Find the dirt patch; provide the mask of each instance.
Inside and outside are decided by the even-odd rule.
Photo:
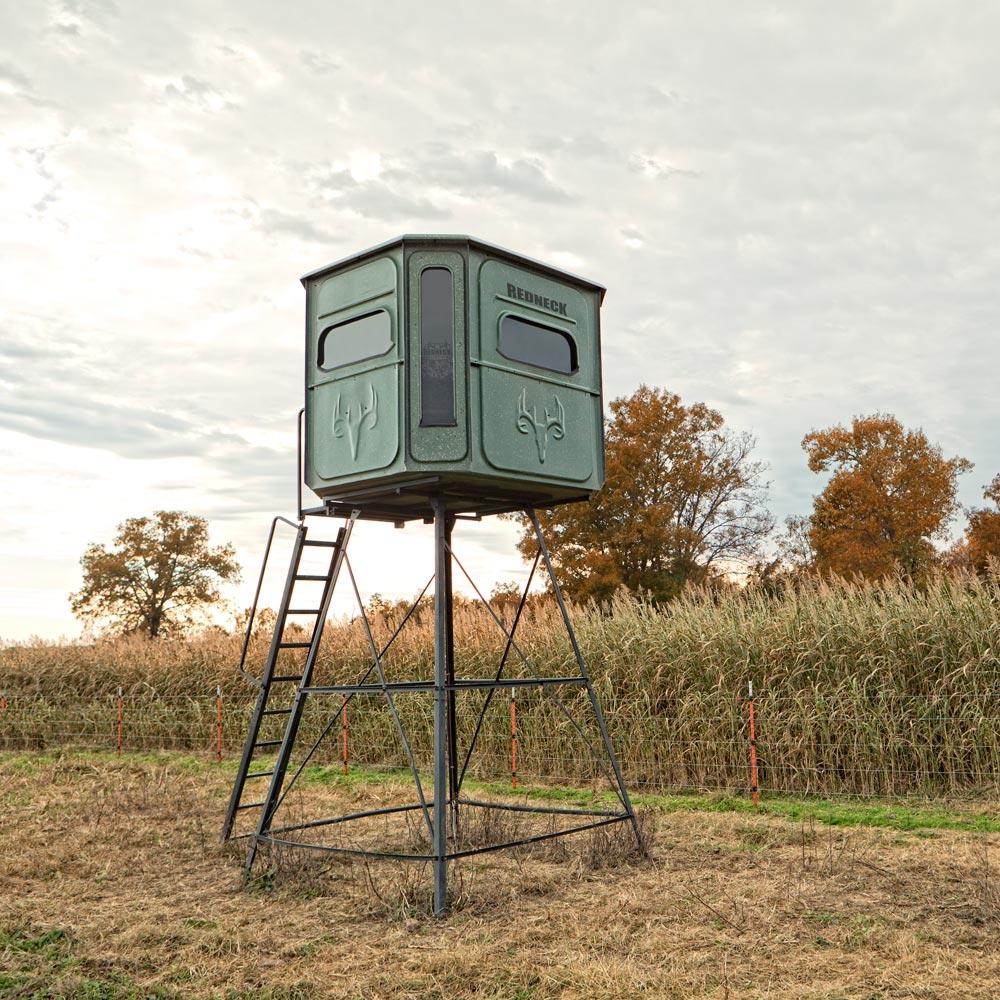
[[[230,772],[171,756],[100,761],[68,755],[34,765],[0,761],[0,997],[242,997],[277,1000],[347,997],[537,998],[546,997],[809,998],[832,1000],[1000,997],[1000,835],[941,830],[927,836],[875,829],[822,827],[770,817],[715,813],[649,813],[644,821],[654,849],[651,861],[636,858],[612,828],[516,852],[480,856],[454,865],[454,913],[444,922],[428,917],[430,872],[420,864],[368,864],[295,851],[263,858],[251,889],[241,886],[242,849],[217,844]],[[387,786],[346,790],[309,784],[293,806],[308,816],[385,800]],[[484,822],[469,838],[503,836]]]

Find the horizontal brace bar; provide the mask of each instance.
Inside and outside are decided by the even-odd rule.
[[[312,850],[329,853],[338,853],[353,856],[379,858],[395,860],[427,862],[434,859],[432,855],[424,855],[387,852],[313,844],[301,843],[263,834],[256,837],[257,841],[274,845],[298,849]]]
[[[256,837],[257,841],[285,847],[354,856],[425,862],[434,860],[434,854],[412,854],[341,847],[296,842],[266,834],[261,834]],[[562,830],[549,832],[513,841],[447,853],[444,858],[451,860],[474,856],[480,854],[523,846],[628,820],[629,816],[621,815]]]
[[[486,689],[506,689],[512,687],[540,687],[569,684],[586,684],[586,678],[579,676],[566,677],[536,678],[509,678],[498,681],[494,678],[459,679],[453,684],[443,686],[445,690]],[[320,686],[302,687],[301,692],[305,694],[378,694],[383,692],[430,691],[435,689],[434,681],[405,681],[388,683],[384,688],[378,684]]]
[[[532,836],[519,840],[448,853],[445,858],[452,860],[500,850],[513,848],[554,838],[629,820],[628,814],[621,814],[595,821],[595,822]]]
[[[417,810],[423,807],[418,803],[401,806],[385,807],[341,816],[305,822],[301,824],[287,825],[265,831],[269,836],[304,829],[336,824],[358,819]]]
[[[570,684],[586,684],[588,678],[581,676],[565,676],[561,677],[515,678],[507,678],[500,680],[494,678],[472,679],[457,679],[454,685],[445,685],[449,688],[460,689],[464,688],[485,689],[503,689],[513,687],[539,687]]]
[[[384,688],[379,684],[336,685],[330,686],[309,686],[300,688],[300,693],[320,695],[331,694],[380,694],[384,691],[392,692],[433,690],[434,684],[430,681],[389,682]]]
[[[628,818],[628,814],[609,810],[593,810],[525,805],[519,804],[494,802],[462,798],[458,798],[458,804],[484,808],[491,808],[532,813],[560,815],[576,815],[605,817]]]

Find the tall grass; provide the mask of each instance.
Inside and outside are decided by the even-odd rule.
[[[995,792],[1000,782],[1000,583],[963,576],[941,576],[919,589],[893,583],[877,586],[817,582],[778,599],[753,590],[713,594],[691,591],[665,607],[620,595],[610,609],[572,608],[574,623],[628,780],[637,787],[745,787],[747,782],[746,685],[752,679],[756,688],[762,785],[766,788],[812,792],[894,795]],[[116,687],[125,690],[127,746],[173,746],[209,750],[214,738],[214,694],[221,687],[229,752],[239,745],[254,691],[235,673],[242,637],[212,632],[187,641],[151,642],[136,638],[64,645],[36,642],[12,645],[0,652],[0,689],[9,701],[0,718],[0,747],[42,746],[74,741],[107,745],[113,738]],[[548,698],[525,690],[518,694],[521,774],[584,780],[600,774],[588,747],[597,736],[591,725],[581,736]],[[539,601],[523,617],[517,641],[539,676],[574,673],[571,649],[554,605]],[[405,758],[384,704],[371,696],[351,702],[349,714],[352,759],[369,763],[402,764]],[[481,607],[459,608],[456,619],[457,670],[461,676],[491,676],[503,651],[504,637]],[[328,627],[315,683],[350,683],[371,663],[365,632],[356,620]],[[389,678],[431,678],[433,670],[432,615],[424,610],[403,629],[385,663]],[[506,770],[509,741],[507,698],[496,697],[471,772],[485,776]],[[418,761],[426,764],[431,743],[431,701],[426,695],[408,695],[397,700]],[[303,739],[315,739],[339,702],[314,698],[303,724]],[[484,696],[477,693],[459,697],[459,736],[467,739]],[[567,705],[580,720],[589,717],[584,692],[566,692]],[[263,663],[268,636],[260,635],[251,643],[251,666]],[[316,758],[338,758],[340,723]],[[396,622],[378,617],[374,631],[381,646]],[[527,670],[512,652],[507,674],[525,677]]]

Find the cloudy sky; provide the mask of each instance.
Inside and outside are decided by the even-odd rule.
[[[235,2],[157,4],[112,0],[0,0],[0,637],[76,635],[65,595],[79,584],[78,556],[89,541],[107,540],[121,519],[166,506],[208,516],[214,540],[234,542],[250,579],[270,516],[294,507],[294,417],[301,404],[302,272],[403,232],[468,232],[604,282],[605,378],[609,395],[629,393],[643,379],[719,408],[732,426],[753,431],[770,469],[775,514],[805,513],[820,483],[806,468],[799,441],[808,429],[887,409],[977,465],[962,485],[967,505],[1000,468],[1000,403],[997,396],[1000,246],[1000,6],[994,3],[590,3]],[[391,594],[412,594],[430,570],[427,530],[363,526],[356,535],[363,585]],[[521,570],[507,526],[464,527],[458,544],[486,587]]]

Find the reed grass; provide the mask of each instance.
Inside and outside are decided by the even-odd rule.
[[[642,789],[743,788],[748,784],[746,694],[749,679],[756,687],[761,783],[765,790],[873,795],[996,794],[1000,780],[1000,582],[945,574],[916,589],[900,582],[872,585],[817,581],[778,598],[756,590],[708,593],[692,590],[663,607],[622,594],[607,608],[573,607],[572,617],[629,783]],[[58,644],[36,641],[7,645],[0,653],[0,689],[8,703],[0,718],[0,747],[15,749],[68,744],[114,746],[117,687],[124,689],[126,747],[213,750],[216,688],[221,688],[227,753],[237,752],[255,691],[235,672],[243,637],[214,630],[183,641],[153,642],[135,637],[87,643]],[[591,726],[579,735],[551,700],[522,690],[518,705],[521,776],[588,782],[602,775],[589,748],[597,735]],[[573,654],[553,603],[540,601],[529,606],[518,630],[518,643],[539,676],[574,673]],[[357,763],[399,766],[407,762],[384,704],[370,696],[349,706],[351,757]],[[462,676],[492,676],[506,639],[482,608],[463,606],[456,613],[457,671]],[[343,683],[359,677],[371,664],[367,639],[359,621],[331,623],[326,632],[315,682]],[[400,634],[385,662],[389,678],[431,678],[433,670],[433,617],[422,609]],[[506,771],[509,752],[508,702],[495,697],[470,774],[491,778]],[[429,761],[432,702],[424,695],[397,699],[418,763]],[[315,739],[339,703],[314,699],[303,723],[303,740]],[[468,737],[484,696],[474,693],[460,699],[459,736]],[[315,759],[334,763],[341,753],[338,721]],[[258,672],[270,637],[261,633],[251,643],[250,667]],[[396,621],[378,615],[373,624],[379,646],[390,637]],[[528,671],[514,652],[508,657],[508,675],[526,676]],[[580,719],[588,716],[583,692],[567,704]]]

